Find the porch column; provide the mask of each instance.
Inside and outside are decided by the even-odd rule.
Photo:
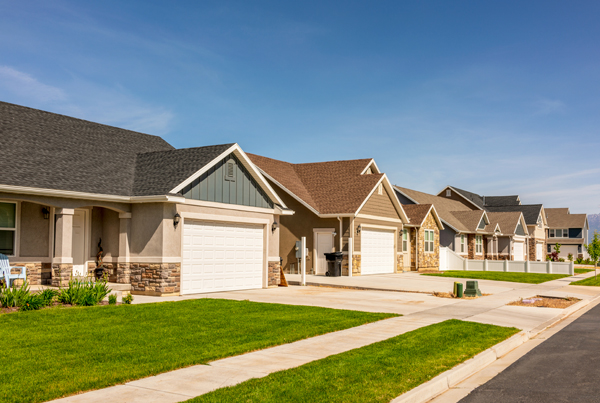
[[[52,286],[67,286],[73,272],[72,241],[74,209],[59,208],[55,210],[56,220],[55,231],[54,256],[52,260]]]
[[[117,273],[117,283],[130,283],[130,252],[131,230],[131,213],[120,213],[119,216],[120,221],[119,242],[119,251]]]

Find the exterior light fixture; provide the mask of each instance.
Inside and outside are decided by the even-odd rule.
[[[50,214],[50,210],[46,207],[43,207],[42,210],[43,218],[45,219],[49,219]]]
[[[360,224],[359,224],[356,230],[356,233],[359,234],[360,234],[362,229]]]
[[[177,212],[174,216],[173,221],[175,229],[176,228],[180,222],[181,218],[180,214],[178,213]]]
[[[271,227],[273,234],[279,226],[279,223],[275,221],[272,223],[272,227]]]

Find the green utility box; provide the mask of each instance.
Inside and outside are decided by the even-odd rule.
[[[462,298],[462,291],[463,287],[461,282],[460,284],[457,280],[454,284],[454,296],[458,298]]]
[[[478,281],[467,281],[466,285],[467,284],[465,292],[464,291],[465,296],[470,297],[478,297],[482,296],[482,294],[478,286]]]

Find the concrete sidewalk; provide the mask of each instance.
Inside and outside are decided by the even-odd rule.
[[[438,298],[423,294],[382,291],[364,291],[318,287],[295,287],[214,294],[203,296],[213,298],[245,299],[261,302],[276,302],[285,303],[286,298],[302,305],[313,305],[371,311],[394,311],[407,312],[404,316],[385,320],[288,344],[215,361],[207,365],[199,365],[170,372],[105,389],[80,394],[57,400],[61,402],[102,402],[110,400],[120,402],[180,402],[225,386],[231,386],[252,378],[265,376],[270,373],[296,367],[331,355],[337,354],[390,338],[419,328],[449,319],[458,319],[505,326],[514,326],[526,331],[542,327],[563,315],[561,309],[508,306],[506,304],[517,299],[541,294],[549,296],[573,296],[589,302],[600,294],[600,289],[567,285],[572,279],[562,279],[536,285],[512,283],[514,287],[492,295],[472,300],[461,300]],[[187,298],[173,297],[173,301]],[[438,279],[435,277],[425,277],[425,279]]]

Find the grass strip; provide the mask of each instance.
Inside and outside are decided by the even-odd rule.
[[[594,269],[593,269],[575,268],[574,270],[576,274],[582,274],[594,271]]]
[[[274,373],[262,378],[249,380],[238,385],[217,390],[187,401],[192,403],[219,402],[276,402],[388,402],[397,396],[417,386],[517,333],[520,329],[453,320],[443,322],[418,329],[384,341],[312,362],[299,367]]]
[[[446,272],[434,273],[424,273],[421,275],[430,276],[459,278],[488,280],[537,284],[566,277],[570,275],[560,274],[530,273],[504,272],[476,271],[444,271]]]
[[[570,283],[570,285],[591,286],[600,286],[600,269],[598,274],[599,274],[597,278],[594,276],[586,278],[581,280],[575,281]]]
[[[372,313],[304,306],[298,306],[217,299],[200,299],[187,301],[131,305],[54,309],[0,315],[0,362],[5,363],[0,368],[0,402],[40,402],[86,390],[97,389],[191,365],[205,363],[218,359],[360,325],[398,315]]]

